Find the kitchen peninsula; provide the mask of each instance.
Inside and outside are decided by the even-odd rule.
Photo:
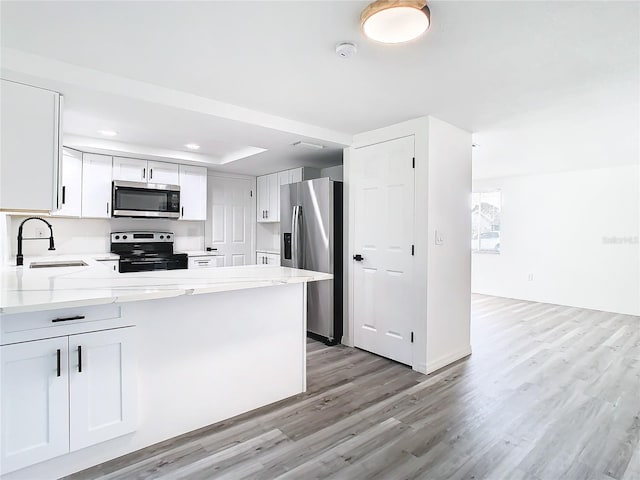
[[[120,274],[90,258],[81,259],[87,265],[32,269],[25,258],[25,267],[5,267],[0,274],[0,348],[2,364],[2,439],[3,443],[2,478],[56,478],[305,391],[306,387],[305,345],[306,319],[306,283],[332,279],[329,274],[265,265]]]

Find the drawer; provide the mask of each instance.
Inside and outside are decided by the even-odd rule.
[[[111,304],[101,306],[81,307],[5,315],[0,316],[0,329],[1,333],[0,344],[7,344],[86,332],[130,325],[130,322],[126,322],[122,315],[121,306]]]
[[[212,268],[217,266],[217,260],[215,256],[205,256],[201,257],[189,257],[188,262],[188,268]]]

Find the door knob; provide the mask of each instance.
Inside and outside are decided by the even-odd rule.
[[[353,256],[353,258],[354,260],[359,262],[364,260],[364,258],[361,254],[357,254]]]

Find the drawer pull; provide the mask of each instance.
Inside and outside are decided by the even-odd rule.
[[[77,315],[75,316],[69,317],[65,317],[57,318],[50,321],[53,323],[68,321],[85,319],[85,316],[83,315]]]

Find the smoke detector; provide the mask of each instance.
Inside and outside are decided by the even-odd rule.
[[[349,58],[353,56],[357,53],[357,44],[350,42],[343,42],[336,45],[336,54],[342,58]]]

